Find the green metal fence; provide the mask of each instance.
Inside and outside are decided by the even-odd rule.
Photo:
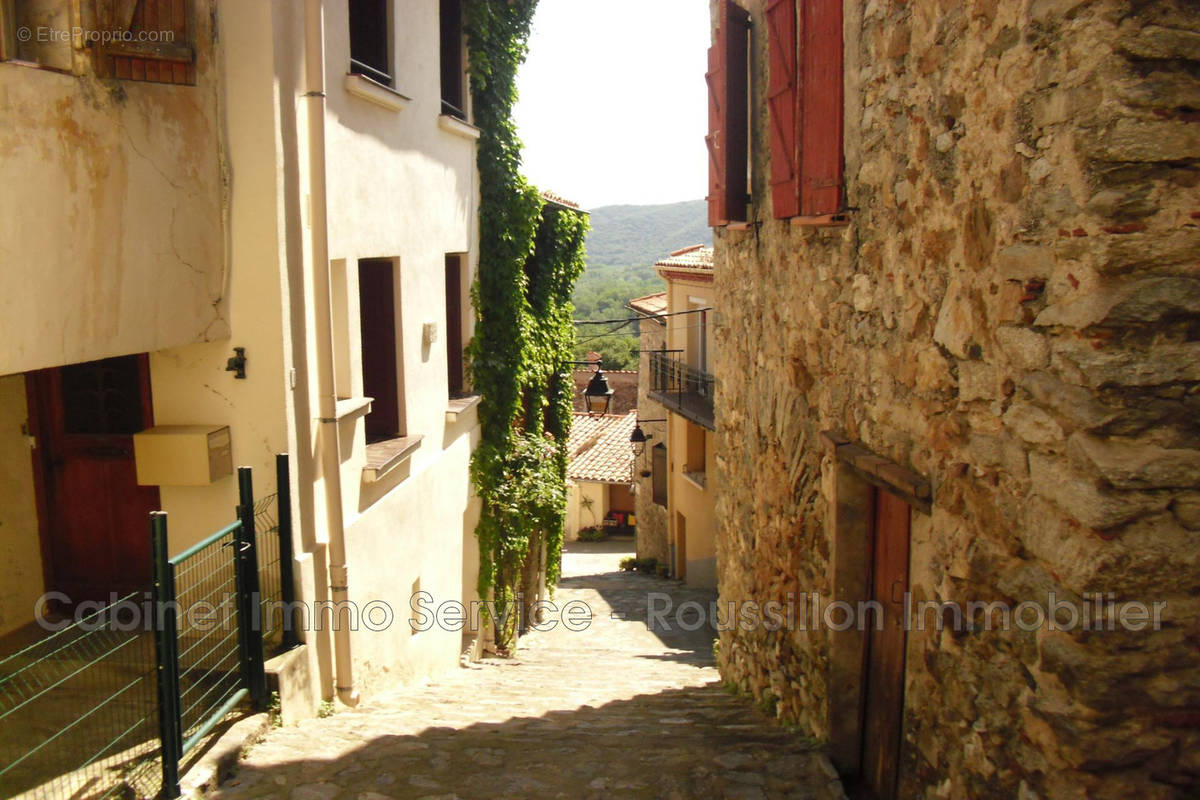
[[[151,539],[154,558],[153,590],[125,596],[0,660],[0,796],[38,798],[179,797],[180,763],[230,712],[244,702],[261,711],[268,703],[264,666],[264,633],[275,650],[295,646],[298,637],[287,609],[294,605],[288,456],[277,457],[278,495],[255,503],[250,468],[239,468],[238,520],[174,557],[168,555],[167,514],[151,514]]]
[[[36,798],[58,798],[122,796],[131,790],[139,796],[156,796],[159,784],[159,737],[155,723],[156,677],[153,636],[138,619],[147,606],[144,593],[136,592],[90,614],[0,661],[0,796],[11,797],[25,793]]]
[[[238,520],[174,557],[167,556],[167,514],[155,511],[151,519],[154,566],[155,632],[158,668],[159,723],[162,746],[163,797],[178,798],[180,762],[237,706],[247,699],[256,711],[266,708],[267,696],[261,624],[257,543],[251,469],[243,467],[238,469],[239,493]]]

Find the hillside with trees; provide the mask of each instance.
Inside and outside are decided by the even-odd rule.
[[[576,320],[623,319],[633,315],[625,305],[630,299],[664,290],[665,286],[653,269],[653,263],[679,248],[712,241],[704,200],[697,200],[663,205],[621,205],[600,207],[591,211],[591,230],[587,239],[587,268],[573,291]],[[622,325],[579,326],[576,356],[581,359],[588,350],[600,351],[607,369],[635,369],[637,364],[637,323]]]

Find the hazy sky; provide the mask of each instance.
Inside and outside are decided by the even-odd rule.
[[[555,192],[588,208],[616,204],[651,204],[703,198],[707,191],[707,161],[704,141],[707,125],[707,101],[704,77],[709,36],[709,0],[540,0],[534,21],[528,58],[519,76],[520,99],[515,115],[524,148],[524,173],[538,188]]]

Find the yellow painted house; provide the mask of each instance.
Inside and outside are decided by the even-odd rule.
[[[654,265],[657,272],[667,282],[666,347],[649,355],[650,397],[668,410],[667,438],[668,476],[668,523],[670,558],[674,575],[692,586],[714,588],[717,584],[714,501],[717,490],[714,472],[714,394],[716,382],[712,371],[714,294],[713,289],[713,248],[699,245],[676,251]]]

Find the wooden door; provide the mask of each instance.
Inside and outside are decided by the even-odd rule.
[[[871,581],[872,597],[883,609],[882,631],[872,624],[867,634],[862,755],[862,777],[866,796],[878,800],[895,799],[903,712],[906,633],[904,626],[904,595],[908,590],[910,507],[901,499],[887,491],[877,490],[871,540]]]
[[[126,593],[146,588],[152,580],[148,514],[160,508],[158,488],[137,486],[132,434],[152,425],[147,356],[131,355],[40,371],[30,375],[31,406],[37,418],[38,445],[35,454],[43,499],[42,518],[43,550],[47,557],[48,588],[64,593],[73,601],[107,599],[111,592]]]

